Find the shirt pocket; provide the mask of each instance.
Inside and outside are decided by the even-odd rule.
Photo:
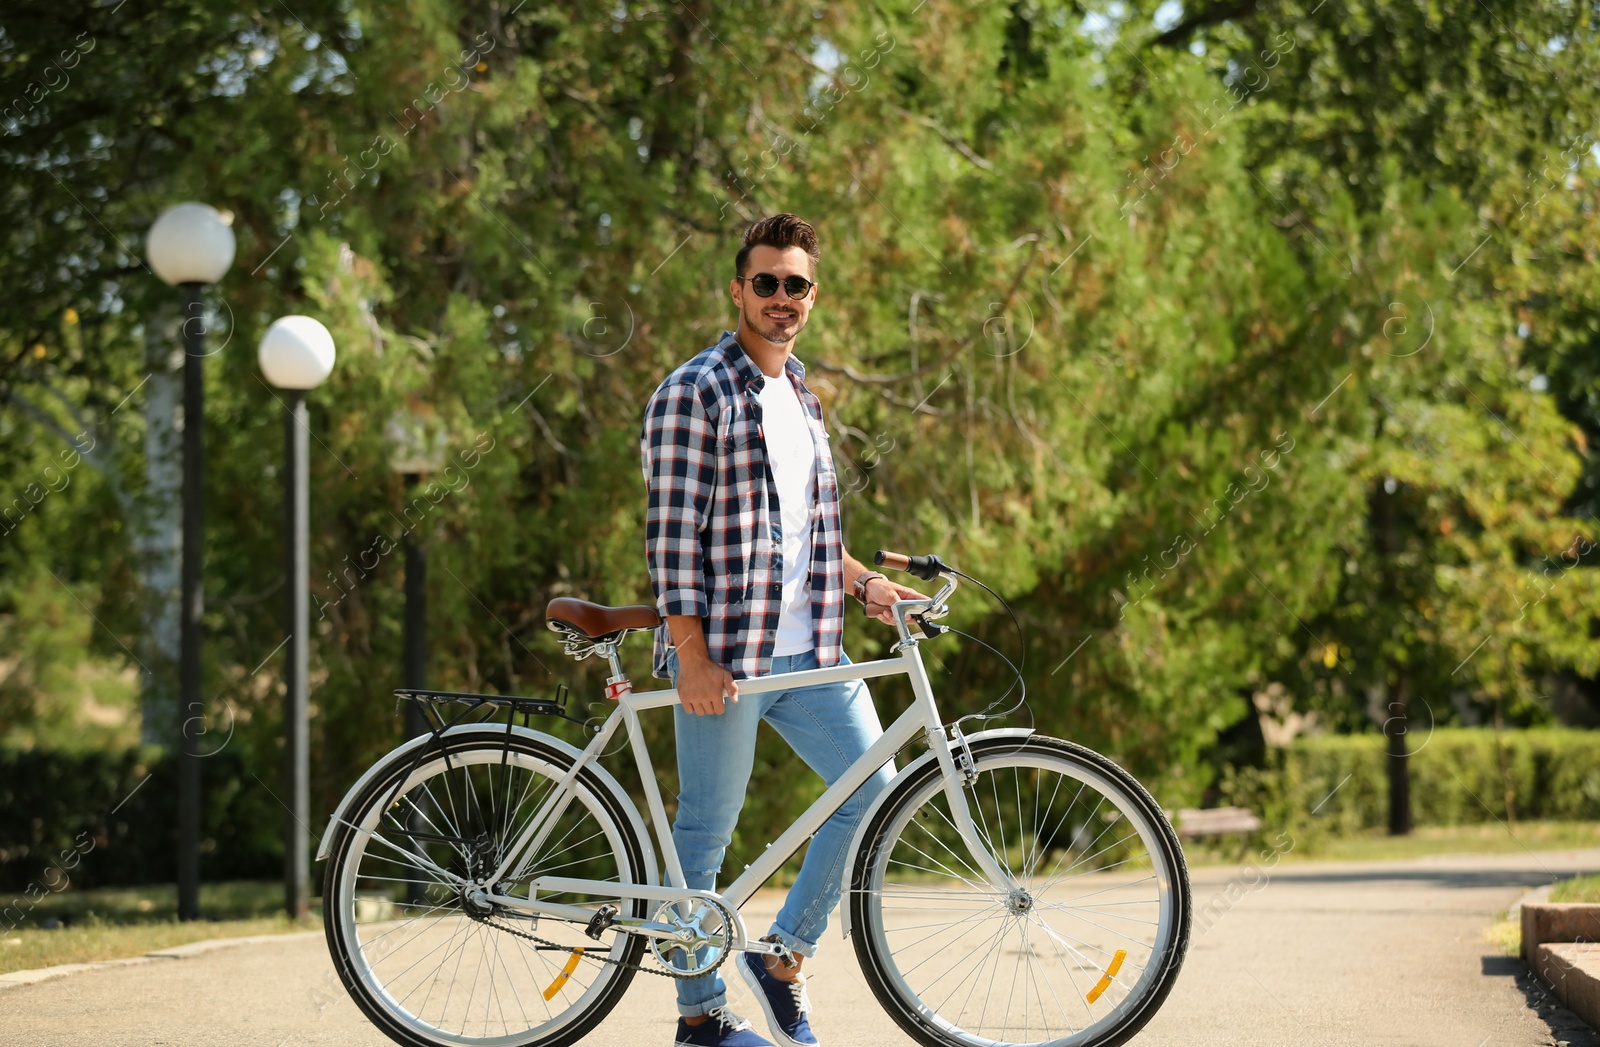
[[[766,460],[760,429],[752,417],[741,415],[719,428],[717,443],[717,464],[719,479],[727,500],[722,507],[724,514],[755,514],[759,508],[759,495],[765,491],[766,473]]]
[[[761,436],[759,427],[753,419],[746,415],[741,415],[728,421],[718,429],[718,456],[733,460],[742,460],[747,461],[761,449]]]

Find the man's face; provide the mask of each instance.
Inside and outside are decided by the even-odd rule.
[[[818,293],[818,288],[814,285],[802,299],[790,299],[781,282],[791,274],[813,279],[809,256],[799,247],[778,248],[767,245],[760,245],[752,249],[747,261],[744,280],[731,280],[730,289],[734,302],[739,306],[743,323],[765,340],[779,344],[789,343],[803,329]],[[780,285],[771,297],[764,298],[757,295],[751,287],[749,279],[761,273],[770,273],[779,279]]]

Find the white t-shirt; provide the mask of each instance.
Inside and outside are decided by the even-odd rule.
[[[812,519],[816,495],[816,452],[807,416],[789,375],[767,376],[758,397],[762,407],[762,424],[769,463],[777,489],[783,539],[781,553],[784,566],[781,613],[774,652],[776,656],[799,654],[815,648],[808,577],[812,558]]]

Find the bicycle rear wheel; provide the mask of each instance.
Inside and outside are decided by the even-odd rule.
[[[850,899],[855,946],[863,971],[881,1003],[907,1034],[930,1047],[975,1047],[999,1043],[1081,1047],[1111,1047],[1132,1037],[1154,1014],[1177,976],[1188,943],[1191,905],[1187,869],[1176,837],[1158,805],[1132,777],[1097,753],[1059,739],[1037,737],[978,740],[972,747],[977,776],[965,793],[977,830],[1019,889],[1007,892],[990,885],[957,831],[937,762],[896,784],[870,824],[852,875]]]
[[[609,941],[587,938],[584,925],[505,907],[475,905],[462,881],[481,885],[572,766],[568,753],[540,741],[490,728],[448,736],[414,767],[415,753],[393,757],[352,804],[331,845],[324,890],[325,931],[336,969],[355,1002],[384,1033],[408,1047],[565,1047],[592,1029],[618,1002],[634,974],[645,943],[640,937],[614,933]],[[587,770],[573,779],[571,800],[515,883],[493,885],[496,894],[526,898],[526,881],[543,874],[642,884],[647,880],[642,847],[628,816],[627,800]],[[604,895],[540,894],[540,900],[589,907],[612,903],[625,915],[643,917],[645,902]]]

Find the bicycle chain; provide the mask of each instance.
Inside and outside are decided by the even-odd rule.
[[[667,970],[660,970],[599,955],[574,947],[564,946],[495,921],[492,916],[473,916],[469,913],[469,917],[488,926],[534,942],[540,945],[570,954],[578,953],[586,958],[648,974],[677,979],[698,979],[712,974],[724,964],[731,950],[724,948],[714,963],[707,969],[692,975],[680,974]],[[731,915],[725,907],[713,903],[726,914]],[[725,926],[729,925],[725,919]]]

